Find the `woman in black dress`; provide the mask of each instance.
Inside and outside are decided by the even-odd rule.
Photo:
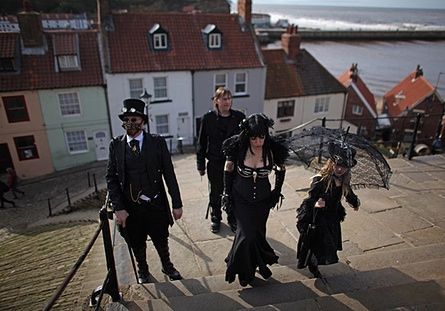
[[[342,250],[341,223],[344,219],[346,215],[345,208],[341,205],[341,200],[344,195],[347,202],[357,211],[361,202],[352,190],[350,185],[351,173],[351,168],[356,165],[355,152],[353,148],[345,146],[340,143],[330,143],[329,150],[330,157],[318,175],[314,176],[307,196],[297,210],[297,228],[300,234],[297,249],[298,268],[301,269],[307,266],[316,279],[322,277],[317,265],[327,265],[337,263],[338,261],[337,251]]]
[[[269,135],[269,128],[273,126],[273,121],[263,114],[253,114],[243,121],[240,125],[242,132],[238,135],[231,137],[223,143],[223,151],[227,158],[224,175],[223,207],[232,209],[238,225],[232,247],[226,259],[227,266],[226,279],[229,283],[233,282],[237,274],[241,285],[245,286],[254,280],[256,268],[264,279],[268,279],[272,273],[267,266],[278,262],[278,257],[266,239],[266,223],[269,215],[270,209],[274,207],[282,197],[281,190],[284,181],[285,171],[284,162],[288,155],[288,151],[285,145]],[[272,191],[268,176],[275,169],[275,186]]]

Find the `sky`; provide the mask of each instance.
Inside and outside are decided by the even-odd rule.
[[[328,0],[282,0],[252,0],[253,4],[283,4],[306,5],[344,6],[349,7],[380,7],[385,8],[389,7],[404,8],[415,8],[438,9],[445,9],[445,0]]]

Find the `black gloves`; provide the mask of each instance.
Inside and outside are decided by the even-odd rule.
[[[234,175],[234,171],[230,172],[226,170],[224,170],[224,189],[221,200],[221,205],[223,209],[224,210],[229,214],[231,213],[232,209],[232,190]]]
[[[282,187],[284,182],[285,174],[285,168],[280,166],[277,166],[276,170],[275,168],[275,188],[271,191],[270,198],[270,204],[271,208],[275,207],[279,202],[281,198],[281,203],[284,198],[284,197],[281,193]]]

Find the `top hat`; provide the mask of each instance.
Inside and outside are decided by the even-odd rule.
[[[336,143],[330,142],[328,148],[329,153],[331,159],[335,164],[350,168],[354,167],[357,163],[357,160],[355,159],[356,151],[355,149],[342,143]]]
[[[146,124],[148,121],[148,116],[144,113],[145,103],[141,100],[140,99],[128,98],[123,101],[123,107],[121,110],[122,113],[118,115],[121,120],[128,116],[139,116],[143,118]]]

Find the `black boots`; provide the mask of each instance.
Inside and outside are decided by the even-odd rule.
[[[161,244],[159,243],[154,243],[154,245],[157,251],[161,261],[162,265],[162,269],[161,271],[168,276],[170,280],[181,280],[182,278],[181,274],[175,268],[173,264],[170,260],[168,241],[166,241]]]
[[[146,261],[146,248],[135,248],[137,249],[133,249],[133,252],[137,262],[138,272],[137,270],[138,278],[138,283],[140,284],[145,283],[149,283],[150,277],[150,275],[147,262]]]
[[[309,271],[313,274],[314,278],[322,278],[322,275],[320,271],[319,270],[317,265],[309,265],[308,267]]]
[[[214,233],[218,233],[220,230],[220,218],[219,220],[216,216],[212,216],[211,219],[211,232]]]
[[[227,218],[228,222],[229,225],[231,230],[235,233],[237,228],[237,224],[236,219],[233,215],[232,216],[233,210],[231,214],[228,214]]]

